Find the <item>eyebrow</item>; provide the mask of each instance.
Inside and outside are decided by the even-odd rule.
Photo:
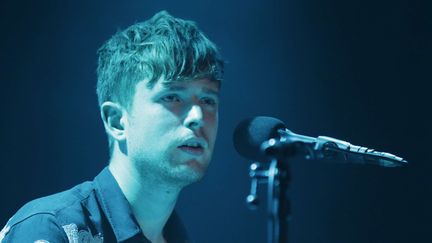
[[[166,85],[165,84],[164,89],[171,91],[182,91],[187,89],[186,87],[175,85]],[[220,96],[220,92],[209,88],[204,87],[202,90],[204,93],[213,95],[218,97]]]

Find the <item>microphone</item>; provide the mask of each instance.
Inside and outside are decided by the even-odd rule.
[[[345,141],[325,136],[318,136],[317,138],[296,134],[287,129],[284,123],[278,119],[271,117],[259,116],[246,119],[239,123],[234,132],[233,139],[235,148],[239,154],[249,159],[259,161],[267,161],[271,158],[278,157],[278,158],[299,155],[303,155],[306,159],[317,160],[323,160],[359,164],[366,164],[377,165],[387,167],[394,167],[406,165],[408,162],[402,158],[389,153],[376,151],[372,149],[365,147],[353,145]]]

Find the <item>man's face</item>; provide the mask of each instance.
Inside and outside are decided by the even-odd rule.
[[[185,185],[198,180],[202,177],[210,161],[215,142],[218,125],[218,97],[219,87],[218,83],[204,79],[181,82],[173,82],[167,85],[159,81],[152,88],[148,88],[146,79],[137,84],[131,107],[128,114],[127,141],[127,154],[140,174],[144,177],[152,177],[153,179]]]

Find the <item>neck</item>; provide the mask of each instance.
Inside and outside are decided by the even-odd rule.
[[[137,220],[145,236],[152,242],[165,242],[163,236],[163,229],[174,208],[176,202],[181,189],[174,186],[161,183],[160,180],[152,179],[152,175],[144,175],[133,166],[127,159],[127,157],[122,159],[113,156],[109,165],[109,169],[118,183],[123,193],[130,204],[135,217]]]

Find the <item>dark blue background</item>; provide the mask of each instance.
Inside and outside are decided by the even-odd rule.
[[[431,5],[414,1],[371,1],[316,0],[192,1],[21,1],[3,0],[0,9],[1,152],[0,175],[1,193],[0,224],[4,224],[17,209],[29,200],[69,188],[82,181],[91,179],[108,163],[107,142],[99,114],[95,92],[96,49],[115,32],[133,23],[147,19],[159,10],[165,9],[175,16],[194,20],[217,45],[228,62],[221,103],[219,136],[213,162],[204,181],[186,188],[178,203],[178,209],[196,242],[266,242],[265,204],[256,212],[249,211],[243,201],[249,190],[248,163],[234,152],[231,140],[232,132],[237,123],[245,117],[263,115],[278,117],[293,131],[313,136],[326,135],[396,154],[409,160],[410,164],[407,168],[386,168],[335,164],[298,160],[292,162],[293,181],[290,193],[294,210],[290,230],[291,243],[432,242],[432,186],[430,150],[431,130],[430,88],[432,65],[432,34]]]

